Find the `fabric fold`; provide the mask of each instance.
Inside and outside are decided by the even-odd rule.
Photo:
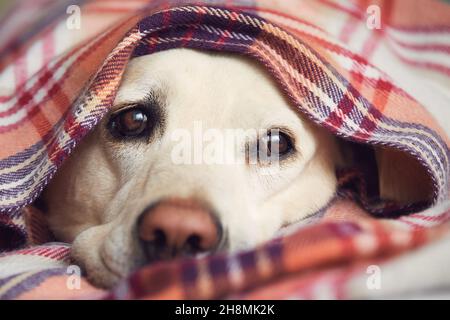
[[[35,201],[66,158],[108,111],[113,102],[127,63],[131,58],[180,47],[245,55],[259,62],[270,74],[298,112],[337,136],[350,147],[353,166],[338,171],[339,189],[335,200],[323,210],[317,223],[303,227],[253,250],[236,254],[223,254],[198,260],[180,260],[148,266],[137,272],[111,292],[98,291],[86,282],[86,293],[68,294],[66,288],[54,289],[54,297],[137,298],[292,298],[321,298],[320,288],[325,284],[333,298],[371,297],[364,288],[354,289],[367,267],[373,264],[383,264],[444,238],[448,234],[450,157],[448,133],[450,129],[445,109],[449,92],[450,38],[450,10],[448,5],[435,0],[425,9],[422,1],[415,0],[413,8],[429,11],[440,7],[440,12],[417,18],[417,12],[411,9],[401,13],[403,1],[375,1],[372,5],[379,9],[383,23],[379,29],[368,28],[367,1],[203,1],[199,2],[135,0],[117,6],[115,1],[79,1],[84,24],[90,29],[87,35],[67,28],[65,14],[58,5],[46,27],[40,15],[28,25],[42,26],[30,34],[17,35],[13,43],[0,43],[0,202],[0,268],[11,268],[0,281],[0,298],[38,297],[46,279],[64,277],[63,267],[71,264],[69,246],[45,243],[53,240],[45,224],[45,216]],[[17,5],[4,25],[12,28],[25,7]],[[44,257],[55,262],[54,266],[40,266],[30,256]],[[31,266],[14,276],[14,263]],[[417,91],[421,81],[426,84],[426,90]],[[37,47],[43,51],[42,56],[33,55]],[[401,199],[394,196],[399,189],[404,191]]]

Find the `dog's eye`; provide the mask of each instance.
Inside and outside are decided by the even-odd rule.
[[[294,145],[292,139],[285,133],[277,129],[273,129],[268,131],[268,133],[259,140],[258,145],[258,152],[260,159],[260,161],[266,159],[264,158],[269,157],[273,160],[273,157],[277,157],[282,158],[292,153],[294,149]]]
[[[146,130],[148,126],[148,116],[144,109],[137,107],[133,108],[129,108],[114,115],[112,117],[109,124],[109,129],[112,134],[116,136],[129,137],[134,137],[141,136]]]

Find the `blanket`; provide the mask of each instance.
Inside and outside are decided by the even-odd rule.
[[[439,0],[347,0],[285,0],[275,1],[253,0],[127,0],[17,1],[0,21],[0,299],[349,299],[415,297],[450,297],[450,273],[446,267],[450,261],[449,141],[450,123],[450,4]],[[247,56],[259,62],[273,77],[297,111],[353,146],[358,165],[337,171],[339,188],[334,199],[324,208],[302,223],[285,228],[272,240],[253,249],[231,254],[223,253],[197,259],[186,258],[144,266],[111,290],[99,289],[90,284],[70,257],[70,244],[56,242],[45,222],[45,214],[37,204],[40,194],[63,162],[108,110],[113,101],[127,62],[134,57],[178,47],[228,52]],[[420,190],[425,197],[409,203],[398,203],[379,190],[384,181]],[[398,161],[397,173],[384,173],[383,161]]]

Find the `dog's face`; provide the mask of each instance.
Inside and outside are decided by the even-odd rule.
[[[254,62],[234,55],[214,54],[184,49],[175,49],[130,60],[112,110],[80,145],[62,167],[45,192],[43,198],[47,205],[50,226],[59,240],[73,242],[73,257],[83,266],[94,283],[108,287],[144,263],[181,256],[199,255],[220,250],[235,250],[250,247],[269,239],[283,226],[303,219],[325,205],[334,194],[336,182],[334,168],[338,155],[334,139],[329,134],[305,121],[294,111],[270,77]],[[229,137],[232,143],[224,143]]]

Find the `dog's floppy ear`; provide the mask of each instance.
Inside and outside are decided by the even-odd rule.
[[[379,179],[379,194],[382,199],[393,200],[400,204],[408,204],[432,200],[433,186],[431,177],[427,173],[425,168],[412,156],[404,152],[390,148],[382,147],[376,147],[375,150]]]

